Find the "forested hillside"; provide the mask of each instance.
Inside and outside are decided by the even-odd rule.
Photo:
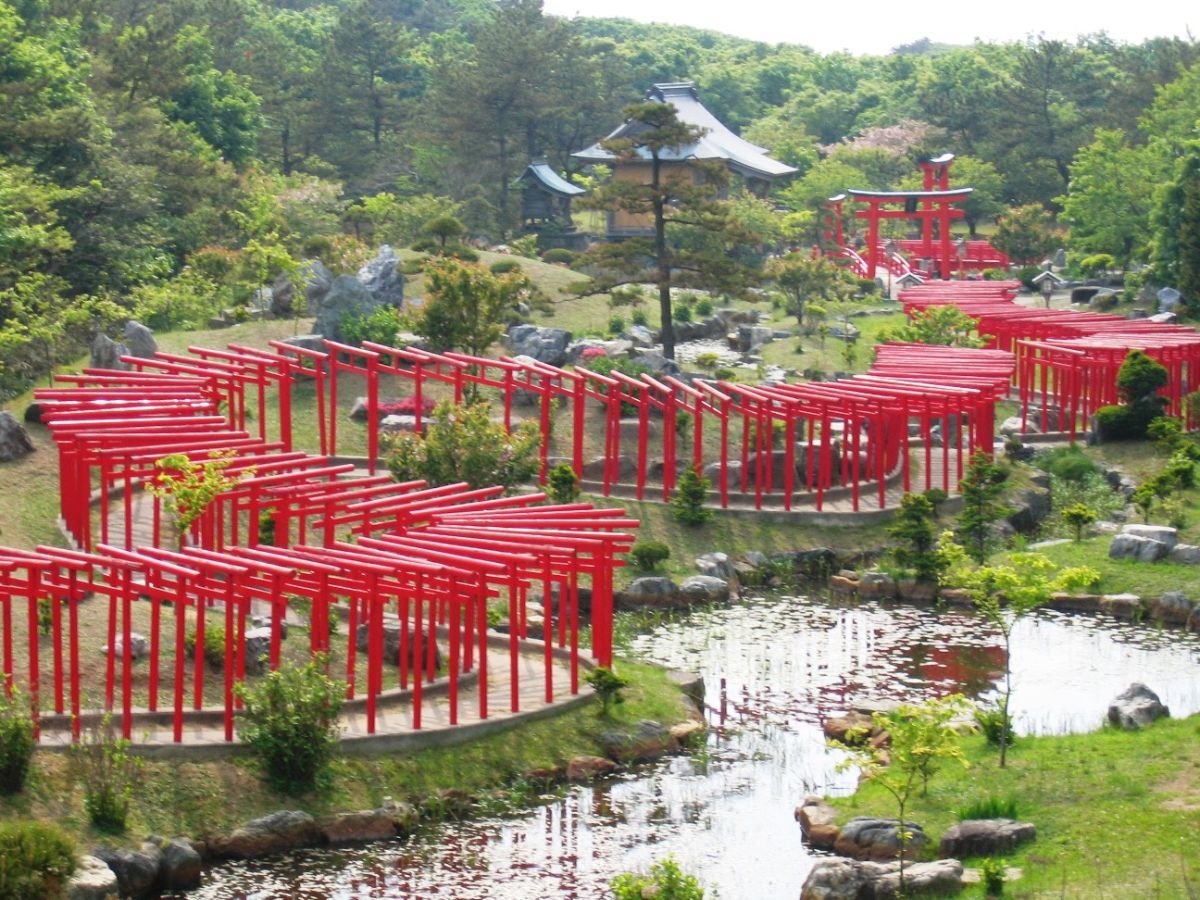
[[[578,172],[570,153],[602,137],[652,82],[694,79],[707,106],[733,128],[801,170],[778,194],[781,233],[797,241],[811,238],[819,201],[849,186],[894,187],[911,185],[914,157],[947,149],[958,154],[957,178],[978,188],[969,211],[973,227],[1021,204],[1039,204],[1057,215],[1079,253],[1110,254],[1119,266],[1154,260],[1161,279],[1186,280],[1200,212],[1197,122],[1200,118],[1200,45],[1168,38],[1127,46],[1104,37],[949,48],[919,42],[885,57],[821,56],[803,47],[765,45],[708,32],[611,20],[565,20],[543,15],[539,0],[274,0],[0,0],[0,392],[12,392],[132,310],[162,326],[185,324],[217,306],[243,303],[251,291],[314,255],[335,269],[352,267],[379,241],[410,242],[425,222],[442,212],[454,212],[473,236],[495,241],[511,235],[520,204],[512,184],[533,154],[544,153],[559,171]]]

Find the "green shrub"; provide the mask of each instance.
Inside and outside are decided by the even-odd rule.
[[[570,266],[576,258],[576,254],[565,248],[552,248],[542,253],[542,258],[546,263]]]
[[[614,315],[608,320],[607,327],[609,335],[619,335],[625,330],[626,324],[625,320],[622,316]]]
[[[628,686],[628,682],[606,667],[598,666],[587,674],[583,680],[592,687],[602,704],[602,714],[607,716],[612,705],[623,703],[625,699],[621,693],[622,689]]]
[[[239,722],[239,734],[261,763],[270,786],[284,793],[297,794],[312,788],[318,775],[326,766],[336,747],[339,733],[338,716],[345,694],[345,684],[324,674],[325,658],[319,655],[302,666],[283,666],[254,684],[239,684],[235,690],[244,703],[244,710]]]
[[[564,462],[558,464],[548,472],[545,490],[550,499],[555,503],[560,504],[570,503],[576,500],[580,494],[579,478],[570,464]]]
[[[27,698],[16,690],[10,697],[0,688],[0,794],[18,793],[23,787],[35,746],[33,722]]]
[[[1013,276],[1021,282],[1024,288],[1030,291],[1037,291],[1037,286],[1032,280],[1043,271],[1040,267],[1033,265],[1026,265],[1019,268]]]
[[[1011,747],[1015,742],[1015,733],[1012,728],[1011,720],[997,704],[992,706],[978,706],[973,713],[974,720],[990,746],[999,746],[1001,742],[1001,737],[1007,730],[1006,746]]]
[[[962,821],[1001,818],[1018,819],[1018,802],[1015,796],[1000,797],[995,795],[989,795],[983,798],[976,799],[956,810],[957,820]]]
[[[1004,886],[1006,865],[1003,859],[991,857],[985,857],[980,862],[979,869],[986,896],[991,897],[998,897],[1003,894]]]
[[[341,340],[356,347],[365,341],[369,341],[391,347],[396,345],[397,337],[403,326],[400,312],[392,307],[381,307],[366,315],[349,313],[340,320]]]
[[[1060,514],[1065,525],[1072,530],[1075,541],[1078,542],[1082,540],[1083,530],[1090,524],[1096,521],[1097,515],[1093,509],[1082,503],[1076,503],[1062,509]]]
[[[489,266],[489,270],[494,274],[504,274],[512,272],[518,272],[522,269],[519,260],[508,258],[495,261]]]
[[[1039,468],[1056,477],[1066,481],[1080,483],[1089,475],[1097,471],[1095,463],[1076,445],[1066,447],[1056,448],[1038,456],[1037,461]]]
[[[1115,292],[1103,292],[1095,295],[1089,302],[1089,309],[1093,311],[1102,312],[1106,312],[1112,310],[1119,304],[1120,298],[1119,294]]]
[[[675,322],[680,323],[690,323],[693,319],[693,312],[692,307],[686,304],[680,303],[673,308],[672,317]]]
[[[205,623],[203,656],[207,664],[216,670],[222,670],[225,661],[226,633],[223,623],[219,619],[206,617]],[[185,652],[190,656],[194,653],[197,641],[196,627],[193,625],[188,628],[184,638]]]
[[[713,311],[713,304],[711,299],[707,297],[701,297],[694,305],[693,309],[697,316],[706,318],[712,315]]]
[[[62,896],[66,883],[76,869],[75,848],[72,841],[58,826],[34,821],[13,821],[0,823],[0,898],[6,900],[48,900]]]
[[[1006,270],[999,268],[985,268],[981,274],[984,281],[992,281],[1007,280],[1010,276]]]
[[[634,310],[631,314],[631,322],[633,325],[645,327],[649,323],[646,314],[643,310]]]
[[[673,860],[669,858],[652,866],[649,875],[626,873],[619,875],[612,881],[611,886],[615,900],[643,900],[648,897],[657,900],[703,900],[704,892],[698,880],[693,876],[684,874]]]
[[[84,785],[84,805],[91,823],[97,830],[108,833],[119,834],[125,832],[131,798],[142,767],[142,760],[132,754],[130,740],[117,737],[111,716],[107,713],[100,722],[84,731],[80,741],[70,747],[72,773],[75,781]]]
[[[1171,452],[1183,441],[1184,427],[1182,420],[1168,416],[1159,416],[1151,420],[1147,428],[1146,436],[1161,452]]]
[[[651,571],[655,569],[663,562],[670,557],[670,547],[662,541],[653,540],[636,542],[631,548],[629,554],[637,567],[645,571]]]
[[[670,501],[672,515],[675,520],[686,525],[699,526],[709,521],[713,515],[713,511],[703,506],[710,484],[709,479],[702,476],[693,467],[684,471],[677,484],[675,492]]]
[[[1101,440],[1138,440],[1144,438],[1150,422],[1161,414],[1161,407],[1142,404],[1132,405],[1109,405],[1098,408],[1094,415],[1095,424],[1100,436]]]
[[[717,352],[708,351],[697,354],[694,360],[695,365],[703,371],[714,371],[720,366],[720,356]]]

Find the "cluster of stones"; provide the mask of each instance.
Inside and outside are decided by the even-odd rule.
[[[1179,542],[1177,529],[1166,526],[1135,524],[1126,524],[1112,539],[1109,550],[1109,558],[1118,559],[1128,558],[1143,562],[1154,562],[1165,559],[1178,563],[1194,565],[1200,564],[1200,546]]]
[[[829,548],[814,548],[809,550],[789,551],[768,555],[755,551],[748,551],[732,556],[723,552],[709,552],[693,561],[700,574],[688,577],[678,584],[668,576],[645,576],[635,579],[622,590],[614,592],[614,601],[616,609],[677,608],[706,603],[726,602],[740,594],[743,585],[758,585],[773,586],[783,577],[822,577],[840,563],[837,552]]]
[[[861,599],[878,599],[889,600],[900,599],[911,602],[930,603],[937,599],[938,589],[937,583],[909,577],[896,578],[887,572],[870,571],[860,574],[853,570],[843,569],[829,579],[830,590],[835,593],[856,596]]]
[[[906,821],[902,826],[908,837],[902,844],[898,820],[856,817],[839,827],[836,823],[836,810],[821,798],[810,794],[794,811],[804,839],[814,849],[830,851],[841,857],[818,861],[806,880],[801,893],[802,900],[857,900],[864,897],[878,898],[899,896],[899,860],[902,848],[905,861],[921,856],[930,838],[917,823]],[[963,886],[964,867],[957,857],[1005,855],[1037,836],[1034,824],[1007,819],[963,820],[946,831],[939,844],[937,861],[907,863],[904,874],[906,892],[913,895],[957,893]]]

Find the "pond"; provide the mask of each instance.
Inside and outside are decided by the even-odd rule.
[[[412,840],[334,851],[308,851],[260,862],[229,864],[215,869],[195,897],[495,898],[602,898],[614,874],[644,868],[669,854],[723,898],[795,898],[815,858],[803,847],[792,810],[806,793],[848,793],[856,776],[835,771],[841,754],[826,747],[820,726],[821,718],[855,705],[925,698],[955,691],[986,698],[1003,672],[1003,654],[997,639],[973,613],[773,595],[701,611],[634,639],[632,649],[637,656],[704,675],[712,730],[704,751],[670,759],[603,785],[571,788],[567,795],[513,817],[476,820],[433,829]],[[1178,717],[1200,711],[1200,637],[1149,626],[1043,611],[1018,624],[1013,636],[1014,711],[1018,733],[1084,732],[1100,726],[1109,700],[1135,680],[1149,684]]]

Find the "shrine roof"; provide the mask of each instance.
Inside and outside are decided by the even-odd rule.
[[[523,174],[530,176],[550,192],[560,196],[571,197],[585,193],[584,189],[565,180],[543,159],[539,158],[532,161]]]
[[[703,160],[724,160],[734,170],[746,176],[771,179],[793,174],[797,169],[768,156],[767,149],[750,143],[732,132],[700,102],[694,82],[657,83],[647,92],[646,100],[670,104],[675,107],[680,121],[706,130],[696,142],[660,154],[661,159],[672,161]],[[614,154],[602,147],[603,140],[572,155],[576,158],[591,162],[605,163],[614,160]],[[637,124],[626,121],[604,139],[611,140],[626,137],[636,133]],[[640,148],[637,152],[642,159],[650,160],[650,154]]]

